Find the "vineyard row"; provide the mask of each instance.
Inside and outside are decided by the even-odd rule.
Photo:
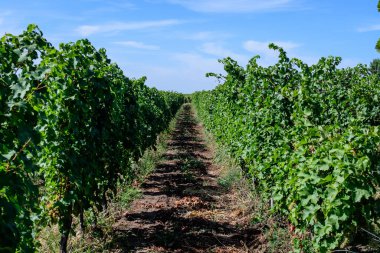
[[[72,228],[72,218],[78,215],[83,226],[83,212],[92,209],[95,213],[107,207],[107,202],[116,192],[117,184],[132,182],[137,172],[132,163],[140,158],[146,149],[155,145],[157,135],[165,129],[185,99],[182,94],[159,91],[144,84],[146,78],[136,79],[128,79],[119,67],[108,59],[104,49],[95,49],[88,40],[80,40],[74,43],[61,44],[56,48],[44,38],[42,32],[34,25],[30,25],[25,32],[17,36],[7,34],[0,39],[0,230],[0,252],[34,252],[36,248],[35,234],[42,227],[52,224],[58,224],[61,235],[60,247],[62,252],[66,252],[68,236]]]
[[[223,82],[211,91],[196,92],[192,98],[197,110],[207,129],[212,132],[218,142],[228,147],[231,154],[240,164],[256,189],[272,206],[273,212],[289,218],[295,248],[301,251],[307,251],[306,246],[310,245],[313,251],[324,252],[345,246],[351,242],[360,228],[372,229],[378,222],[379,208],[380,137],[379,133],[380,113],[380,84],[378,74],[371,73],[367,66],[361,65],[351,68],[339,68],[340,57],[321,58],[317,64],[309,65],[297,59],[289,59],[283,49],[271,44],[271,48],[279,52],[279,61],[272,66],[264,67],[259,65],[255,56],[244,69],[230,58],[222,59],[227,76],[208,73]]]

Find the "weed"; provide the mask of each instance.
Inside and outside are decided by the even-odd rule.
[[[241,181],[241,173],[239,169],[235,167],[234,167],[229,170],[223,175],[218,179],[218,184],[225,188],[226,189],[231,189],[240,179]]]
[[[141,190],[137,188],[133,187],[126,187],[126,189],[120,192],[119,196],[118,194],[118,199],[116,200],[121,207],[124,208],[128,208],[133,200],[139,198],[141,195]]]

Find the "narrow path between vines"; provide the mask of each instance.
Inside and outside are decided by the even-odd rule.
[[[113,227],[114,233],[113,252],[250,252],[260,244],[260,231],[248,227],[245,222],[239,220],[239,214],[234,209],[233,197],[222,187],[218,185],[218,176],[221,169],[212,163],[213,155],[212,151],[206,146],[202,126],[196,123],[190,104],[186,104],[178,118],[176,126],[168,143],[168,149],[160,163],[156,166],[156,170],[145,180],[141,187],[142,197],[134,201],[131,207]]]

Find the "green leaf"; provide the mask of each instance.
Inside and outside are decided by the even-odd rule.
[[[24,50],[19,57],[18,62],[21,63],[25,61],[26,60],[27,60],[29,52],[26,50]]]
[[[12,150],[10,151],[6,154],[2,154],[2,156],[6,158],[8,160],[10,160],[16,153],[16,151]]]
[[[368,199],[372,194],[370,193],[372,192],[367,189],[356,188],[355,190],[354,188],[354,195],[355,193],[354,201],[356,202],[360,202],[364,197],[364,199]]]

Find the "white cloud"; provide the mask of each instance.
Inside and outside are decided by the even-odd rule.
[[[343,58],[341,64],[340,62],[339,68],[355,67],[356,66],[361,62],[360,59],[350,58]]]
[[[172,58],[184,69],[186,69],[186,72],[194,74],[194,70],[204,77],[204,76],[206,72],[215,71],[221,71],[223,70],[217,60],[217,59],[209,57],[202,56],[201,54],[193,53],[175,53]]]
[[[0,12],[0,25],[5,24],[5,21],[8,16],[12,15],[12,12],[8,10],[9,11]]]
[[[224,57],[231,56],[232,52],[227,49],[224,48],[216,43],[208,42],[210,43],[204,43],[202,46],[201,51],[208,54],[220,57]]]
[[[192,34],[187,36],[188,39],[195,40],[208,40],[212,38],[213,37],[213,33],[209,32],[197,32],[199,33]]]
[[[250,40],[243,43],[243,48],[248,51],[251,52],[256,53],[260,53],[269,54],[273,51],[268,48],[269,43],[265,42],[256,41],[252,40]]]
[[[268,55],[271,55],[274,50],[270,49],[268,47],[271,42],[263,42],[252,40],[250,40],[243,43],[243,46],[247,51],[255,53],[260,53]],[[291,42],[279,41],[275,41],[271,43],[273,43],[281,47],[286,51],[289,51],[300,46],[301,45]]]
[[[265,42],[252,40],[248,40],[243,43],[243,48],[249,52],[260,55],[261,59],[261,63],[264,65],[269,65],[273,64],[278,61],[277,60],[278,56],[278,52],[268,47],[270,43],[273,43],[281,47],[289,54],[289,53],[293,55],[293,57],[297,57],[294,53],[294,49],[298,48],[301,46],[299,44],[291,42],[285,41],[279,41]]]
[[[210,31],[201,31],[199,32],[193,33],[189,33],[182,35],[183,39],[199,41],[208,41],[217,39],[221,39],[226,38],[231,36],[231,35],[224,32],[223,33]]]
[[[375,24],[377,25],[366,26],[368,27],[362,27],[357,29],[358,32],[366,32],[375,31],[379,31],[380,29],[380,24]]]
[[[0,11],[0,37],[1,37],[6,33],[14,34],[18,34],[22,32],[27,27],[20,27],[20,22],[15,17],[18,15],[14,15],[14,12],[9,10],[5,10],[7,11]]]
[[[0,16],[4,17],[9,16],[13,14],[13,12],[9,10],[1,12],[0,11]]]
[[[102,4],[116,7],[120,9],[135,9],[136,7],[136,5],[128,1],[122,0],[106,0],[108,1],[100,0],[83,0],[81,1],[88,2],[92,3],[90,2],[100,3]]]
[[[170,19],[166,20],[151,21],[133,22],[119,22],[111,23],[100,25],[85,25],[79,26],[76,30],[76,32],[83,36],[88,36],[97,33],[116,32],[130,30],[135,30],[152,28],[156,28],[175,25],[182,23],[181,21],[174,19]]]
[[[197,90],[206,90],[213,89],[217,85],[217,81],[213,78],[208,78],[204,75],[209,72],[220,73],[224,73],[223,65],[218,62],[216,58],[204,56],[200,54],[196,53],[177,53],[173,55],[173,60],[176,66],[176,74],[170,78],[173,85],[177,84],[181,84],[181,87],[177,89],[185,93],[189,93],[193,92]]]
[[[209,55],[205,55],[200,52],[190,51],[181,51],[169,52],[165,50],[159,51],[148,52],[148,54],[139,56],[137,59],[132,59],[125,50],[121,50],[120,47],[111,47],[108,56],[124,70],[125,75],[131,78],[138,78],[142,76],[147,76],[147,80],[146,84],[151,87],[155,87],[161,90],[174,90],[185,93],[191,93],[198,90],[213,89],[218,83],[215,78],[208,78],[204,75],[209,72],[220,73],[224,73],[223,65],[218,62],[218,58]]]
[[[83,36],[87,36],[97,32],[99,32],[100,28],[99,26],[94,26],[85,25],[78,27],[76,30],[79,34]]]
[[[139,77],[145,75],[148,77],[146,85],[153,87],[156,87],[161,90],[174,90],[185,93],[191,93],[198,90],[205,90],[212,89],[217,85],[217,81],[213,78],[209,78],[205,77],[206,72],[224,73],[223,66],[215,58],[206,56],[199,53],[187,52],[178,52],[165,55],[165,61],[160,61],[160,63],[148,62],[137,62],[135,61],[121,64],[127,76],[132,77]]]
[[[159,50],[160,48],[159,46],[146,44],[141,42],[135,41],[121,41],[113,43],[115,44],[124,46],[138,49],[151,50]]]
[[[201,51],[204,53],[221,58],[230,57],[242,63],[243,61],[244,63],[248,61],[248,58],[244,55],[238,54],[231,51],[223,47],[219,44],[211,42],[207,43],[204,43],[201,47]]]
[[[200,12],[207,12],[224,13],[222,12],[233,13],[255,12],[262,11],[270,11],[293,7],[295,0],[217,0],[219,1],[213,0],[167,0],[171,3],[181,5],[189,9]]]

